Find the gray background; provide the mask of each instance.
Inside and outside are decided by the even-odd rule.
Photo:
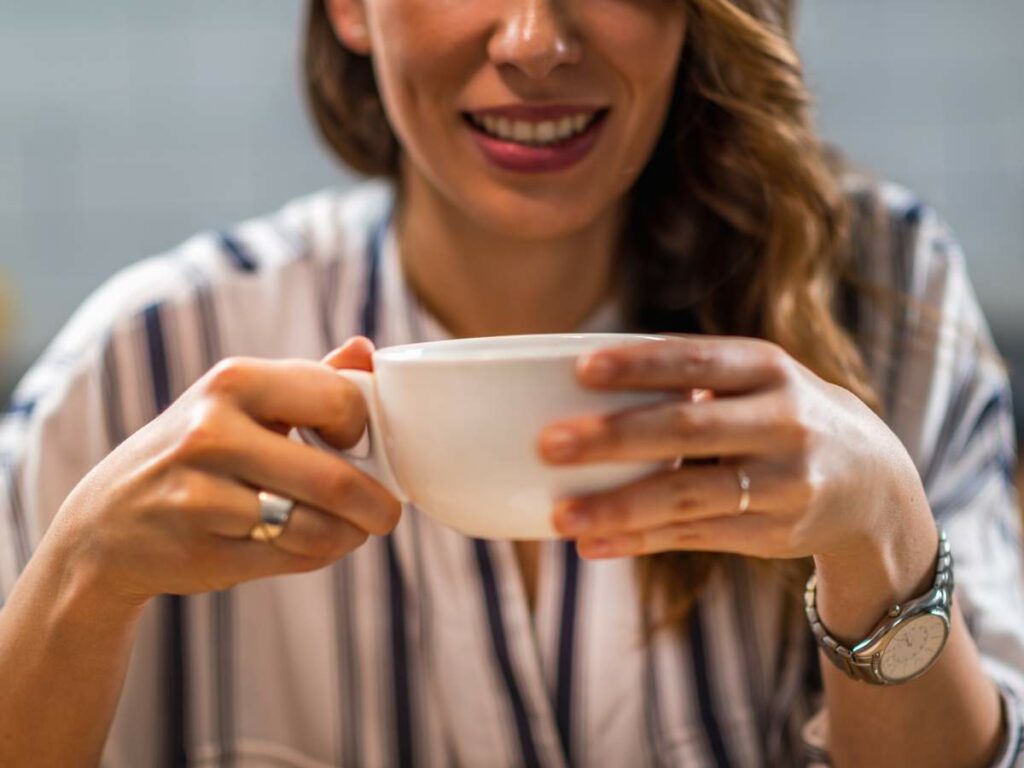
[[[85,296],[116,269],[143,256],[166,249],[196,231],[273,210],[290,197],[349,179],[317,144],[305,116],[299,87],[298,54],[304,3],[275,0],[177,0],[173,3],[141,3],[128,0],[24,2],[0,0],[0,268],[16,301],[15,330],[0,358],[0,405],[13,381]],[[1024,304],[1019,297],[1024,270],[1024,156],[1024,2],[1018,0],[804,0],[799,42],[818,103],[822,132],[865,168],[910,186],[945,214],[967,249],[972,275],[1002,348],[1018,371],[1024,367]]]

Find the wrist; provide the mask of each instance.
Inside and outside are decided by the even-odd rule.
[[[35,571],[34,579],[47,594],[52,609],[51,616],[54,620],[66,625],[94,624],[102,623],[112,627],[134,625],[148,600],[128,599],[110,588],[109,579],[101,563],[68,551],[57,543],[45,539],[25,572]]]
[[[938,535],[923,489],[916,492],[893,494],[882,509],[881,519],[886,522],[847,539],[841,548],[829,553],[815,556],[818,610],[821,620],[830,633],[843,643],[855,643],[867,636],[892,606],[919,596],[927,590],[934,578]]]

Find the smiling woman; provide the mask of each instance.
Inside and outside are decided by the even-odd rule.
[[[324,191],[225,233],[200,236],[109,281],[72,321],[25,380],[0,431],[0,765],[147,764],[161,754],[173,765],[711,765],[1023,765],[1024,605],[1007,386],[954,240],[937,216],[901,189],[860,179],[829,158],[814,132],[786,0],[310,0],[304,69],[314,117],[327,143],[347,165],[377,178],[347,192]],[[650,462],[660,470],[600,493],[557,499],[548,519],[563,540],[485,542],[444,527],[339,456],[287,438],[291,427],[311,428],[342,450],[361,439],[370,406],[339,368],[374,370],[373,347],[494,335],[666,331],[671,338],[590,352],[576,360],[574,387],[660,394],[643,408],[578,414],[541,429],[532,459],[557,468],[601,462]],[[424,448],[445,457],[446,429]],[[791,577],[813,569],[802,594]]]

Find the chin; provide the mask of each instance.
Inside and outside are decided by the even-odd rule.
[[[548,193],[541,197],[527,195],[520,191],[496,186],[491,182],[492,189],[486,194],[475,193],[464,198],[469,200],[473,218],[484,228],[502,237],[532,241],[554,240],[580,232],[592,225],[614,207],[615,200],[594,200],[568,190],[558,194]]]

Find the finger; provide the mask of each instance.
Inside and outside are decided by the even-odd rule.
[[[540,434],[539,445],[543,458],[555,463],[606,461],[653,461],[683,455],[689,457],[735,456],[787,450],[797,447],[803,435],[773,391],[742,398],[712,399],[699,402],[677,400],[605,415],[596,414],[551,424]]]
[[[229,478],[191,468],[177,468],[172,484],[162,486],[159,493],[165,503],[170,505],[186,524],[220,537],[234,539],[248,539],[253,529],[261,520],[259,490]],[[343,554],[364,541],[367,533],[337,516],[296,503],[282,532],[274,543],[298,555],[317,557]]]
[[[229,540],[219,538],[209,540],[204,547],[196,547],[197,554],[207,552],[206,556],[216,561],[220,572],[229,575],[224,579],[229,583],[216,585],[212,588],[223,588],[255,579],[287,574],[307,572],[329,566],[342,556],[315,556],[298,554],[268,542],[257,541],[249,539]]]
[[[332,368],[339,369],[344,368],[373,371],[372,355],[375,350],[372,340],[364,336],[356,336],[347,340],[342,346],[328,354],[321,362]]]
[[[254,487],[271,491],[341,518],[369,533],[382,534],[389,532],[397,523],[401,510],[401,503],[376,480],[340,458],[267,430],[234,410],[221,417],[220,429],[202,445],[191,448],[186,459],[201,468],[234,478]]]
[[[345,449],[354,445],[363,434],[367,416],[366,404],[358,388],[327,365],[305,360],[266,360],[251,358],[231,358],[220,363],[202,378],[200,386],[207,394],[228,400],[256,420],[265,424],[314,427],[332,444]]]
[[[606,492],[564,500],[557,505],[552,520],[557,532],[568,538],[591,537],[608,537],[720,516],[727,517],[741,513],[741,491],[736,466],[729,464],[688,466],[660,472]],[[743,466],[750,480],[751,496],[746,513],[774,508],[781,483],[777,475],[766,467],[750,463]]]
[[[279,536],[269,542],[274,546],[300,556],[331,560],[336,560],[363,544],[368,538],[367,532],[338,517],[312,509],[303,505],[296,505]]]
[[[792,359],[777,346],[766,341],[748,338],[680,335],[665,340],[603,349],[580,357],[577,363],[577,375],[584,385],[602,388],[619,389],[623,388],[659,390],[689,388],[707,388],[720,393],[745,393],[784,382],[792,365]]]
[[[178,464],[167,480],[157,487],[160,506],[169,506],[178,516],[181,523],[209,534],[227,538],[242,538],[247,536],[258,517],[258,499],[254,490],[232,478]]]
[[[690,551],[723,552],[752,556],[763,556],[764,542],[772,531],[774,523],[768,515],[757,513],[749,513],[744,515],[711,518],[685,523],[681,523],[608,537],[584,537],[577,540],[577,548],[581,558],[596,559],[640,556],[671,551]]]

